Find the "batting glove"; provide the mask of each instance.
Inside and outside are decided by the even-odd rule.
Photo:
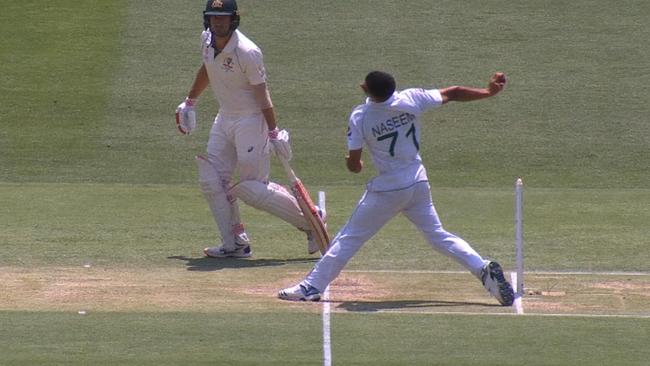
[[[276,128],[269,131],[268,136],[274,151],[277,156],[287,161],[291,160],[292,156],[292,151],[289,140],[289,134],[287,130],[279,130]]]
[[[183,134],[190,134],[196,127],[196,117],[195,108],[196,100],[194,99],[187,98],[176,108],[176,124],[179,131]]]

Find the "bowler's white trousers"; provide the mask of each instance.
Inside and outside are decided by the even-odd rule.
[[[422,233],[427,241],[434,249],[456,261],[478,277],[486,261],[463,239],[444,230],[432,201],[429,182],[423,181],[404,189],[386,192],[374,192],[366,191],[348,221],[332,241],[330,249],[318,262],[303,282],[312,286],[322,292],[339,274],[344,267],[360,248],[382,228],[387,222],[398,214],[403,213]]]

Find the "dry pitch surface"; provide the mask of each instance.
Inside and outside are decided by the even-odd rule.
[[[30,269],[5,266],[0,272],[0,310],[58,311],[90,313],[101,311],[160,311],[227,312],[231,311],[274,312],[293,311],[316,312],[321,310],[317,304],[284,302],[275,298],[276,291],[300,280],[305,273],[279,268],[230,268],[218,270],[208,270],[204,267],[144,269],[132,268],[104,268],[87,265],[79,267]],[[388,312],[514,314],[514,308],[500,307],[483,289],[479,282],[467,273],[458,272],[344,271],[330,288],[330,301],[333,312]],[[650,317],[650,273],[526,273],[526,295],[522,302],[524,314]]]

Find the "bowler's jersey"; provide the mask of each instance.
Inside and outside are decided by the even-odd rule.
[[[225,48],[215,57],[215,51],[212,45],[212,36],[210,30],[202,32],[202,50],[203,60],[210,82],[211,87],[220,106],[220,113],[238,115],[248,115],[260,112],[260,108],[253,94],[252,85],[257,85],[266,82],[266,74],[261,50],[249,39],[238,30],[234,31]]]
[[[377,191],[384,191],[404,188],[420,181],[427,180],[425,171],[422,165],[419,153],[420,141],[420,127],[419,117],[425,110],[442,105],[442,97],[438,89],[426,90],[417,88],[396,92],[386,101],[382,103],[376,103],[367,98],[366,103],[356,107],[350,116],[348,136],[348,150],[359,150],[365,144],[376,168],[379,170],[379,176],[369,182],[369,189]]]

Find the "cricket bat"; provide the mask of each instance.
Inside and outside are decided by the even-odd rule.
[[[321,254],[325,254],[329,248],[330,240],[326,225],[321,218],[315,205],[312,200],[308,191],[299,178],[298,178],[286,159],[279,156],[278,157],[286,172],[291,185],[291,190],[299,206],[311,229],[317,244],[318,244]]]

